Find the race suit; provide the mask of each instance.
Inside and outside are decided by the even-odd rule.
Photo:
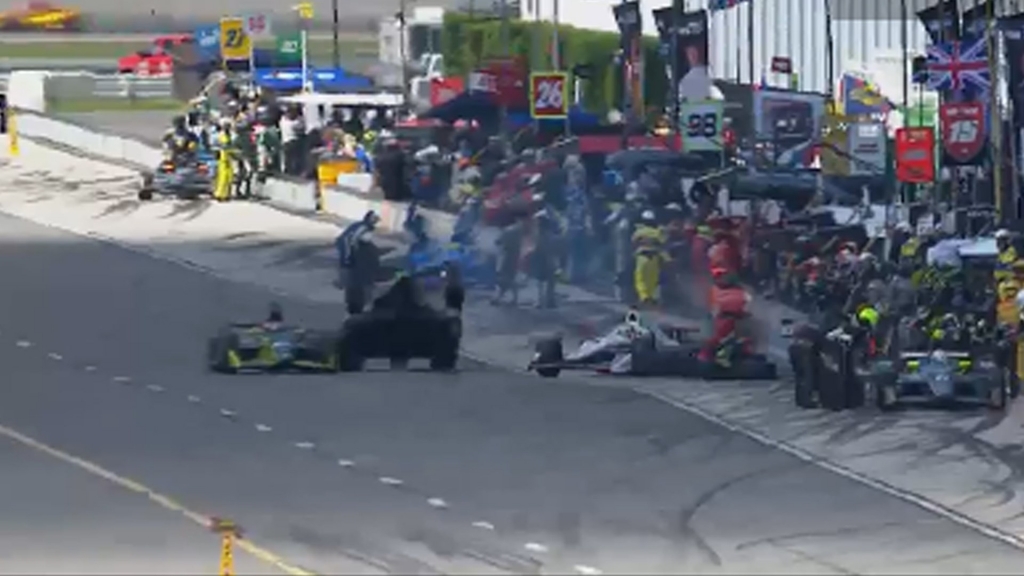
[[[250,197],[252,189],[252,179],[257,159],[257,153],[254,135],[251,128],[246,127],[238,129],[233,139],[233,147],[236,152],[233,157],[234,181],[234,192],[237,197]]]
[[[1010,278],[1000,282],[997,287],[997,295],[996,316],[997,322],[1001,325],[1009,327],[1016,327],[1019,320],[1019,313],[1016,301],[1016,297],[1022,286],[1015,278]]]
[[[1013,270],[1013,265],[1017,259],[1017,254],[1014,246],[1009,246],[999,251],[995,265],[994,275],[994,279],[997,284],[1002,281],[1013,278],[1015,274]]]
[[[281,157],[281,137],[280,130],[275,126],[265,126],[261,125],[256,127],[257,147],[257,156],[258,170],[261,177],[280,173]]]
[[[656,302],[662,264],[670,259],[665,249],[665,235],[658,227],[647,225],[640,225],[633,234],[632,241],[634,248],[634,286],[639,302],[644,303],[652,303]]]
[[[716,286],[712,289],[711,308],[713,317],[711,335],[705,342],[700,351],[698,358],[702,361],[709,362],[715,360],[718,352],[726,341],[735,335],[739,321],[747,316],[747,309],[751,299],[749,294],[742,288],[738,286],[730,286],[724,287]]]
[[[221,132],[218,137],[218,141],[219,147],[217,153],[217,175],[214,193],[214,198],[219,201],[227,201],[230,197],[232,184],[234,179],[232,158],[233,152],[231,145],[231,139],[228,134]]]

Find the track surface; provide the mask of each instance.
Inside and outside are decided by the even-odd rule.
[[[106,482],[3,437],[0,441],[0,460],[3,464],[3,473],[0,477],[0,508],[5,512],[0,536],[0,574],[211,574],[218,566],[219,540],[213,535],[204,533],[186,519],[168,514],[144,499],[116,489]],[[248,557],[238,556],[235,567],[242,573],[276,573]],[[9,381],[23,375],[12,370]]]
[[[215,377],[202,372],[203,339],[222,321],[262,314],[268,294],[10,217],[0,217],[0,259],[6,268],[0,287],[0,360],[8,376],[0,392],[0,422],[171,495],[196,510],[233,517],[245,525],[255,541],[299,564],[321,572],[474,573],[566,572],[591,567],[607,572],[730,572],[857,573],[869,572],[1018,573],[1024,554],[910,506],[629,391],[547,383],[470,364],[460,375],[376,372],[346,377]],[[122,496],[114,488],[92,494],[80,490],[81,520],[101,540],[117,539],[109,514]],[[41,480],[23,480],[19,502],[48,501],[52,491],[40,478],[53,476],[4,449],[3,459]],[[331,323],[337,310],[286,300],[287,313],[297,321]],[[43,530],[68,529],[65,518],[35,513],[25,504],[8,523],[39,521]],[[41,549],[23,548],[16,551],[40,567]],[[68,561],[82,557],[55,545],[46,551]],[[199,528],[193,556],[211,554]],[[68,468],[64,479],[71,483],[78,472]],[[104,506],[93,512],[84,503]]]

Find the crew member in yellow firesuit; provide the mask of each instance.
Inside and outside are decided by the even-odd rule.
[[[998,252],[995,265],[994,274],[994,279],[997,287],[1001,281],[1014,277],[1013,265],[1017,260],[1017,253],[1011,242],[1011,236],[1009,231],[1005,229],[1000,229],[995,234],[995,238]]]
[[[640,304],[652,304],[656,303],[662,267],[663,263],[669,261],[669,256],[665,249],[666,239],[664,233],[657,224],[653,211],[647,210],[641,214],[640,219],[631,239],[634,250],[634,287]]]
[[[998,324],[1016,331],[1019,321],[1019,311],[1017,305],[1017,295],[1024,287],[1024,260],[1017,260],[1009,266],[1009,276],[1004,275],[1002,279],[996,284],[996,319]]]
[[[224,119],[221,124],[221,128],[218,135],[217,166],[217,175],[214,193],[214,199],[218,201],[225,201],[229,200],[234,179],[234,150],[232,130],[232,122],[228,119]]]

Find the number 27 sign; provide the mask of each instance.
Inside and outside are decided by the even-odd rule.
[[[568,113],[569,94],[568,87],[568,74],[561,72],[540,72],[530,74],[530,103],[531,116],[536,119],[562,119],[567,117]]]

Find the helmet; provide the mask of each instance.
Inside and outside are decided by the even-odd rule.
[[[641,221],[648,223],[653,223],[655,220],[655,213],[651,210],[644,210],[640,216]]]
[[[879,319],[879,313],[872,306],[864,306],[857,312],[856,319],[862,325],[869,327],[875,327]]]
[[[1007,229],[1003,228],[996,231],[995,236],[996,239],[1006,239],[1010,238],[1010,233]]]

